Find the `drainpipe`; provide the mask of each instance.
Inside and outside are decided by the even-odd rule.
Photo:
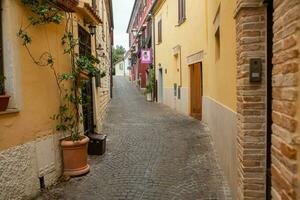
[[[266,150],[267,156],[266,161],[267,165],[266,176],[266,199],[271,199],[272,178],[271,171],[271,167],[272,163],[271,158],[271,153],[272,141],[271,143],[272,135],[272,123],[273,125],[272,116],[272,73],[273,65],[272,61],[273,55],[273,14],[274,10],[273,5],[273,0],[265,0],[264,3],[266,4],[267,16],[267,152]]]
[[[155,42],[155,18],[153,17],[153,13],[151,12],[152,28],[152,41],[153,57],[153,61],[154,73],[155,81],[154,98],[157,103],[158,101],[158,93],[157,89],[158,87],[156,73],[156,61],[155,57],[156,59]]]
[[[113,67],[112,56],[113,58],[112,53],[112,44],[110,44],[110,97],[112,100],[113,96],[113,78],[112,71]],[[112,34],[113,34],[111,31],[109,32]]]
[[[181,45],[180,48],[179,54],[180,64],[180,87],[182,87],[182,56]]]

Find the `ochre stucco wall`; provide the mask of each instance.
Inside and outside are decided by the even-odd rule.
[[[207,3],[207,12],[208,42],[206,54],[207,65],[204,65],[204,70],[203,68],[205,82],[204,87],[204,95],[214,99],[214,100],[233,111],[236,112],[236,106],[237,102],[236,91],[236,37],[235,22],[233,18],[235,7],[235,0],[222,1],[220,0],[208,0]],[[219,7],[220,5],[220,10],[219,14],[220,18],[220,58],[217,60],[215,57],[215,35],[214,20],[216,16]]]
[[[16,114],[10,114],[0,115],[0,150],[8,148],[19,144],[23,144],[33,139],[42,135],[44,131],[52,130],[55,124],[50,118],[50,116],[57,112],[59,104],[59,98],[57,86],[52,72],[49,68],[36,66],[29,56],[26,50],[22,45],[22,42],[18,39],[16,35],[21,25],[26,26],[29,13],[20,2],[22,1],[6,1],[5,4],[4,10],[9,12],[9,17],[5,18],[15,25],[11,26],[11,30],[3,30],[8,33],[7,37],[11,39],[14,51],[19,51],[19,57],[13,58],[19,60],[20,66],[13,66],[19,68],[21,76],[20,76],[22,104],[20,107],[20,112]],[[33,41],[30,46],[30,50],[34,56],[38,57],[42,51],[48,51],[53,54],[55,62],[55,70],[62,71],[69,69],[69,63],[67,57],[63,55],[63,51],[60,39],[63,32],[63,26],[57,25],[50,25],[46,26],[32,27],[28,31],[31,36]]]
[[[58,90],[53,73],[48,67],[40,67],[34,64],[28,53],[16,35],[21,25],[26,26],[27,22],[27,18],[31,13],[23,7],[20,1],[6,1],[4,3],[4,20],[10,20],[9,24],[15,24],[7,29],[3,29],[10,41],[11,49],[18,52],[19,57],[12,58],[18,60],[19,66],[13,66],[20,71],[20,76],[15,78],[19,78],[20,85],[16,86],[21,88],[19,96],[21,104],[17,107],[21,112],[14,114],[8,114],[0,115],[0,150],[28,142],[38,137],[45,136],[45,134],[54,133],[55,122],[49,118],[54,114],[57,113],[59,105],[59,97]],[[63,55],[63,49],[61,43],[61,38],[63,34],[64,25],[52,25],[32,27],[28,29],[28,33],[32,36],[32,43],[29,47],[32,54],[36,57],[40,56],[41,52],[48,51],[53,55],[55,63],[54,67],[58,72],[62,72],[70,70],[70,60],[67,55]],[[83,23],[78,15],[74,21],[74,24]],[[76,29],[74,29],[74,35],[78,35]],[[6,52],[8,56],[10,54]]]
[[[175,4],[172,0],[166,0],[159,11],[155,15],[155,25],[156,35],[155,37],[157,42],[157,23],[160,18],[162,19],[162,44],[156,44],[155,55],[156,65],[161,64],[162,68],[167,70],[167,74],[164,73],[164,87],[173,87],[174,83],[180,84],[179,83],[180,72],[177,71],[177,66],[179,69],[179,58],[176,58],[173,54],[173,48],[177,46],[177,45],[181,45],[182,69],[182,87],[189,87],[190,83],[189,79],[190,73],[186,60],[187,57],[200,51],[204,49],[206,44],[205,39],[206,32],[205,31],[205,19],[201,13],[205,13],[205,5],[204,1],[200,1],[196,0],[186,1],[186,21],[178,27],[178,15],[177,0]]]
[[[179,58],[173,55],[173,48],[181,44],[182,74],[182,87],[190,88],[190,70],[187,63],[187,57],[200,51],[204,52],[202,63],[203,75],[203,95],[211,98],[234,112],[236,111],[236,56],[235,52],[236,46],[236,40],[235,25],[233,17],[235,6],[235,0],[221,4],[220,19],[220,46],[221,52],[219,60],[215,60],[215,45],[214,19],[220,4],[220,0],[199,1],[195,0],[186,2],[186,21],[178,27],[178,9],[177,4],[170,0],[166,0],[155,13],[156,46],[155,51],[156,69],[160,63],[164,73],[164,88],[172,88],[174,83],[179,83],[180,72],[176,71],[179,66]],[[157,21],[162,18],[162,43],[157,45]],[[164,72],[167,68],[167,74]]]

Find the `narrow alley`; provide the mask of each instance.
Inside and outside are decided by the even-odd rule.
[[[87,176],[72,179],[67,182],[59,184],[42,194],[38,199],[103,199],[107,200],[118,199],[185,199],[231,199],[230,194],[217,163],[215,154],[209,134],[204,125],[197,120],[179,114],[163,105],[147,103],[143,95],[123,77],[114,77],[114,96],[111,103],[103,132],[108,135],[107,153],[102,157],[90,157],[91,171]]]

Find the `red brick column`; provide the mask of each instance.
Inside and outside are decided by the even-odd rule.
[[[299,40],[300,16],[300,0],[274,0],[274,22],[273,31],[274,35],[273,54],[273,71],[272,75],[273,87],[273,110],[272,114],[273,124],[272,129],[273,133],[272,138],[272,195],[273,199],[299,199],[300,195],[296,191],[300,189],[300,187],[297,183],[297,173],[299,173],[297,157],[297,145],[299,148],[299,135],[296,134],[297,122],[295,118],[296,114],[297,106],[298,88],[299,48],[300,48]]]
[[[266,94],[266,46],[266,9],[260,0],[237,0],[237,5],[235,17],[236,21],[237,41],[237,94],[238,102],[237,106],[238,122],[237,121],[238,129],[238,144],[237,148],[239,164],[238,169],[238,199],[265,199],[266,175]],[[263,65],[263,76],[261,83],[250,83],[249,76],[249,62],[251,58],[258,58],[262,59]]]

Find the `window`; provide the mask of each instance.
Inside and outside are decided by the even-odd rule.
[[[119,67],[120,70],[123,70],[123,64],[120,64]]]
[[[215,32],[215,59],[216,61],[220,59],[220,50],[221,46],[220,45],[220,4],[219,6],[216,13],[213,23],[213,25]]]
[[[161,18],[158,22],[158,43],[161,43],[162,41],[162,22]]]
[[[97,10],[95,9],[97,9],[97,5],[96,0],[92,0],[92,5],[93,9]]]
[[[186,18],[186,4],[185,0],[178,0],[178,23],[180,24],[184,22]]]
[[[79,46],[79,54],[85,56],[87,56],[91,55],[91,38],[89,33],[80,26],[78,24],[78,30]]]
[[[220,28],[218,28],[215,34],[215,56],[216,60],[219,60],[220,58]]]

